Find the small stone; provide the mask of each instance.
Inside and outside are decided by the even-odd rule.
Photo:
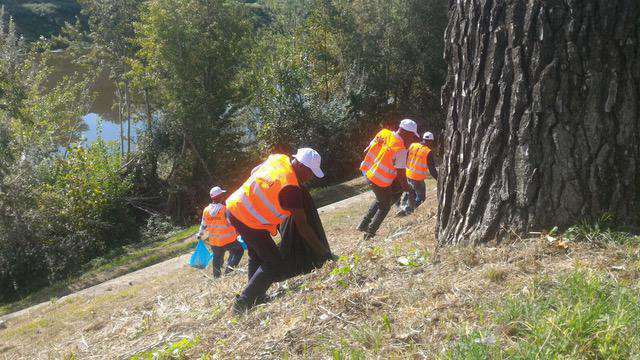
[[[321,315],[320,315],[319,319],[322,321],[327,321],[325,320],[329,319],[329,315],[327,314],[323,314]]]
[[[0,319],[0,329],[6,329],[7,327],[6,323],[5,321],[1,321]]]

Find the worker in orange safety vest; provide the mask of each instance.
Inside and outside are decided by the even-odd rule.
[[[244,250],[237,240],[238,235],[234,227],[228,221],[225,216],[226,210],[224,203],[226,196],[226,191],[217,186],[210,190],[211,203],[203,210],[201,225],[200,230],[197,236],[198,240],[208,240],[208,244],[214,256],[212,261],[213,277],[218,278],[221,274],[221,269],[226,251],[230,252],[224,274],[227,274],[236,268],[242,257]]]
[[[409,191],[405,173],[407,154],[407,146],[419,138],[417,131],[417,125],[413,120],[405,119],[400,122],[398,130],[393,132],[385,128],[379,132],[364,151],[365,156],[359,168],[368,179],[370,187],[375,195],[376,199],[356,229],[365,233],[363,238],[367,240],[373,238],[382,222],[387,215],[391,207],[400,197],[403,191]]]
[[[402,203],[402,209],[395,215],[400,216],[405,216],[413,212],[419,205],[425,201],[426,197],[426,187],[424,181],[429,174],[436,180],[438,175],[433,154],[431,150],[433,146],[434,138],[432,132],[425,132],[422,138],[422,142],[418,142],[411,144],[408,151],[406,173],[407,180],[409,187],[409,191],[403,194]]]
[[[267,297],[266,292],[272,283],[283,278],[288,270],[281,253],[272,238],[278,231],[278,226],[291,216],[301,236],[314,252],[324,259],[335,259],[327,244],[322,242],[308,221],[303,202],[304,191],[301,186],[316,177],[320,178],[324,176],[320,167],[321,157],[315,150],[308,148],[298,149],[298,153],[291,158],[287,155],[279,154],[270,155],[267,160],[255,168],[247,181],[227,199],[227,217],[241,235],[249,250],[249,282],[241,295],[237,297],[233,307],[234,313],[242,313],[255,305],[266,301]]]

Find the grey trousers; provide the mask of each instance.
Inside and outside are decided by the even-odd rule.
[[[424,181],[420,181],[409,179],[407,178],[410,191],[403,194],[402,201],[402,208],[406,213],[410,213],[414,211],[417,207],[425,201],[426,197],[426,186]]]
[[[402,194],[399,183],[395,180],[391,186],[383,188],[369,181],[369,185],[374,194],[376,199],[367,212],[358,227],[360,229],[367,232],[372,235],[375,235],[381,224],[387,215],[392,205],[399,199]]]

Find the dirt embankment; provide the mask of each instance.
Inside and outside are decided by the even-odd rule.
[[[188,269],[185,257],[176,269],[169,271],[169,266],[158,265],[161,273],[131,282],[124,280],[124,286],[63,299],[9,320],[7,329],[0,331],[0,358],[59,358],[73,354],[79,358],[128,358],[138,353],[158,349],[186,338],[196,346],[186,353],[191,357],[259,359],[284,358],[432,358],[442,355],[456,338],[481,322],[482,307],[494,301],[531,288],[532,281],[542,276],[553,278],[565,274],[576,266],[610,271],[613,267],[620,278],[638,279],[634,257],[622,248],[606,248],[583,244],[560,245],[543,239],[519,239],[511,243],[477,248],[449,248],[436,251],[433,233],[435,224],[435,196],[431,182],[428,200],[415,214],[402,218],[393,217],[393,209],[375,239],[365,242],[355,226],[370,204],[371,195],[367,194],[323,209],[321,215],[334,252],[343,257],[310,274],[274,285],[270,290],[273,300],[242,316],[233,316],[229,310],[235,296],[246,285],[246,272],[241,271],[214,281],[208,271]]]

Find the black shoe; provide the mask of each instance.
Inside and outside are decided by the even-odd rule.
[[[364,234],[363,235],[363,240],[367,241],[373,239],[375,235],[376,234],[372,234],[367,232]]]
[[[258,305],[268,303],[270,300],[271,302],[271,297],[265,293],[265,294],[259,296],[255,299],[254,304],[254,305]]]
[[[367,232],[368,230],[368,226],[363,224],[362,222],[357,228],[358,231],[363,232]]]
[[[239,315],[244,314],[249,311],[249,310],[252,306],[249,303],[244,297],[237,295],[236,296],[236,297],[232,310],[234,314]]]

